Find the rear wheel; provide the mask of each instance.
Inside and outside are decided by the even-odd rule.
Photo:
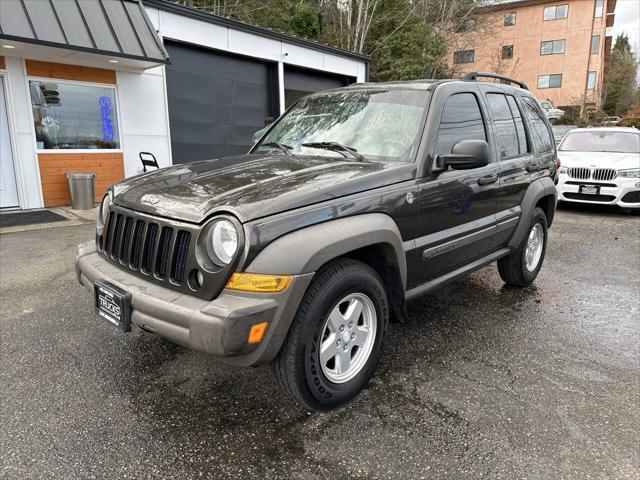
[[[537,207],[531,220],[530,227],[517,249],[507,256],[497,261],[499,273],[503,281],[507,284],[522,287],[528,286],[534,281],[538,274],[542,265],[546,251],[548,232],[547,219],[545,213],[541,208]]]
[[[320,272],[309,288],[302,301],[284,344],[273,364],[273,369],[277,382],[291,398],[306,408],[316,410],[329,410],[350,401],[364,388],[375,371],[380,359],[389,316],[387,298],[383,283],[373,268],[361,262],[348,259],[340,259],[330,264]]]

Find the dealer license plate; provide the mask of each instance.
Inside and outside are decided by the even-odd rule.
[[[95,306],[97,315],[112,323],[126,332],[131,331],[131,294],[118,287],[103,280],[97,280],[94,285],[95,289]]]
[[[590,194],[595,195],[599,194],[600,187],[597,185],[580,185],[579,192],[579,193],[584,194]]]

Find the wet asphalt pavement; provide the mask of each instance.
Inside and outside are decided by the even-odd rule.
[[[0,478],[288,478],[301,479],[350,478],[520,478],[537,479],[640,478],[640,218],[609,209],[563,208],[557,213],[545,264],[535,285],[525,290],[505,288],[492,265],[411,305],[407,324],[392,324],[382,363],[370,386],[350,406],[326,415],[300,411],[279,392],[266,366],[252,369],[230,368],[159,338],[139,333],[124,335],[93,315],[91,295],[76,283],[72,261],[76,244],[92,237],[93,227],[88,225],[0,235],[1,350]]]

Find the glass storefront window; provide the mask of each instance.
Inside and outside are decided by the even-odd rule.
[[[111,87],[68,83],[52,79],[44,81],[34,80],[29,81],[37,145],[37,149],[115,149],[120,148],[115,95],[115,89]]]

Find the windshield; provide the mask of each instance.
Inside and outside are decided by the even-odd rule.
[[[550,109],[554,108],[552,104],[549,102],[541,102],[542,107],[545,109]]]
[[[600,152],[640,153],[640,134],[631,132],[600,131],[586,131],[572,132],[568,134],[559,147],[559,151],[577,151]]]
[[[336,143],[354,150],[368,160],[393,161],[410,161],[419,133],[421,121],[427,105],[428,92],[423,90],[398,90],[372,90],[346,91],[313,96],[302,99],[275,125],[256,147],[254,151],[274,151],[278,149],[290,154],[356,157],[344,150],[334,147]],[[326,142],[334,142],[333,147],[329,147],[317,145]]]

